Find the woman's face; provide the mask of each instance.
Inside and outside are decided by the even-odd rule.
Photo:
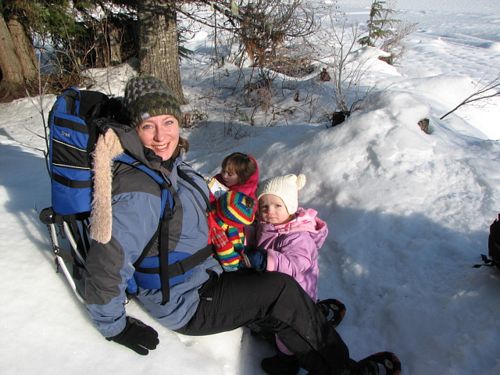
[[[259,214],[262,221],[276,225],[285,223],[289,221],[292,217],[288,212],[286,207],[282,199],[277,196],[270,194],[265,194],[259,198]]]
[[[154,151],[163,160],[167,160],[171,158],[177,147],[179,141],[180,131],[178,120],[173,116],[165,114],[151,117],[145,120],[136,127],[136,130],[140,139],[144,146]]]

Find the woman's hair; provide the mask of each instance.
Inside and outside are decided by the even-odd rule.
[[[181,152],[187,153],[189,149],[189,143],[187,139],[180,137],[179,138],[179,139],[177,147],[172,156],[171,159],[174,159],[178,157]]]
[[[255,161],[246,154],[238,152],[235,152],[225,157],[222,163],[222,168],[223,170],[236,173],[238,176],[238,180],[240,184],[245,183],[255,172],[257,168]]]

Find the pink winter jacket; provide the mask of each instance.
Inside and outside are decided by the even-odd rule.
[[[299,208],[294,218],[289,222],[280,225],[276,225],[260,222],[257,227],[256,239],[258,247],[267,251],[267,271],[276,271],[285,273],[295,278],[313,300],[317,300],[317,284],[319,275],[318,258],[318,252],[327,237],[328,231],[327,224],[317,216],[317,212],[313,209],[307,209]]]

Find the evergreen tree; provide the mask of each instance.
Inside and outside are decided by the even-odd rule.
[[[368,30],[368,34],[357,41],[362,45],[365,45],[373,47],[375,46],[375,42],[380,39],[386,39],[392,36],[394,32],[391,30],[391,26],[400,21],[389,17],[396,11],[387,6],[386,1],[380,0],[373,0],[370,11],[369,19],[367,22]]]

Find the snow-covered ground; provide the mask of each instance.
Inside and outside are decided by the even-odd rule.
[[[233,107],[242,98],[226,89],[235,87],[239,71],[229,64],[218,70],[207,64],[206,34],[199,34],[189,46],[196,51],[192,61],[183,61],[183,86],[190,103],[185,109],[197,109],[209,115],[207,122],[184,132],[192,145],[186,159],[204,175],[215,174],[223,157],[234,150],[251,153],[258,159],[263,178],[286,173],[305,173],[309,181],[299,197],[303,206],[316,208],[331,230],[320,255],[320,297],[339,297],[348,307],[346,318],[338,329],[356,360],[381,349],[395,351],[402,360],[404,374],[423,375],[500,374],[500,270],[472,267],[487,250],[488,227],[500,210],[500,96],[466,105],[441,121],[442,116],[484,83],[500,75],[500,3],[495,0],[458,1],[398,0],[399,17],[418,24],[415,32],[405,40],[406,53],[394,68],[372,57],[362,82],[380,89],[342,125],[327,129],[321,115],[328,103],[333,107],[331,83],[321,83],[315,78],[300,80],[282,77],[281,86],[315,94],[318,99],[313,104],[291,102],[283,89],[273,99],[281,109],[290,109],[291,103],[300,108],[275,122],[263,114],[256,117],[256,127],[242,121],[246,107]],[[62,275],[55,272],[46,229],[38,222],[38,212],[50,204],[49,181],[40,149],[44,147],[38,97],[0,105],[0,262],[4,301],[1,305],[0,374],[170,374],[261,374],[260,358],[273,354],[273,349],[251,337],[245,329],[204,337],[181,336],[160,326],[132,301],[126,311],[153,326],[160,334],[161,345],[146,358],[102,338],[91,324],[82,305],[73,296]],[[126,65],[107,71],[94,71],[95,88],[120,95],[133,70]],[[370,1],[339,1],[351,19],[365,22]],[[430,118],[432,134],[423,133],[417,124],[423,117]],[[54,96],[43,97],[44,115],[48,113]]]

